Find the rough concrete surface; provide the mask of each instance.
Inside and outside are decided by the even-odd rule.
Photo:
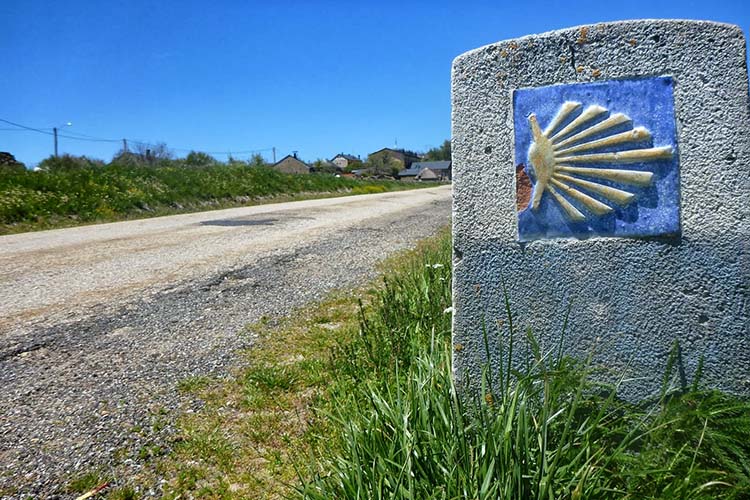
[[[97,469],[123,480],[140,468],[139,450],[164,444],[172,430],[171,421],[181,411],[194,411],[200,402],[177,391],[178,382],[191,376],[224,374],[240,349],[252,345],[253,339],[242,327],[264,316],[274,317],[320,299],[332,290],[355,286],[375,276],[375,263],[396,250],[407,248],[449,222],[451,187],[445,186],[420,190],[260,206],[0,237],[0,459],[0,498],[73,498],[64,491],[68,480]],[[159,496],[158,486],[149,494]]]
[[[477,383],[487,357],[481,332],[483,318],[490,327],[491,362],[496,370],[500,348],[508,343],[502,287],[505,283],[519,330],[530,327],[546,347],[557,346],[568,307],[571,313],[564,339],[566,353],[582,357],[594,350],[596,363],[613,380],[622,375],[627,378],[620,391],[628,399],[642,399],[657,393],[672,343],[679,339],[685,376],[690,379],[702,355],[705,359],[704,383],[733,393],[750,394],[750,326],[748,306],[750,263],[748,248],[750,215],[750,129],[745,40],[739,27],[711,22],[644,20],[584,26],[500,42],[465,53],[454,60],[452,72],[454,199],[454,342],[464,347],[454,354],[455,377]],[[667,239],[604,238],[543,240],[521,245],[517,240],[517,226],[512,104],[512,89],[556,84],[667,75],[673,78],[680,172],[681,236]]]

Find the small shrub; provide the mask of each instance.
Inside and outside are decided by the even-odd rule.
[[[246,379],[247,383],[251,384],[266,392],[283,391],[287,391],[293,388],[297,381],[297,375],[291,366],[275,364],[260,364],[249,369]]]
[[[352,189],[352,194],[372,194],[385,192],[388,190],[384,186],[376,185],[368,185],[366,186],[357,186]]]

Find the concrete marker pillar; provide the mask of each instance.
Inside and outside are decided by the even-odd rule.
[[[670,348],[679,340],[684,371],[688,379],[704,357],[704,384],[734,393],[750,395],[750,119],[745,40],[739,27],[704,21],[641,20],[583,26],[495,43],[456,57],[452,71],[454,294],[454,371],[457,381],[477,389],[487,357],[481,324],[486,324],[490,348],[490,365],[496,373],[501,354],[507,355],[508,331],[501,283],[505,283],[520,338],[529,327],[548,351],[558,344],[567,308],[571,308],[564,345],[565,353],[581,358],[595,349],[594,361],[605,379],[613,381],[626,374],[621,393],[626,399],[641,400],[658,393]],[[621,122],[577,140],[563,142],[609,118]],[[579,118],[570,131],[563,130]]]

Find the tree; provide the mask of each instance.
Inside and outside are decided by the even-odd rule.
[[[263,167],[268,165],[262,155],[258,153],[254,153],[250,158],[248,161],[248,165],[252,167]]]
[[[395,177],[398,173],[402,166],[400,162],[388,154],[379,154],[377,155],[368,157],[368,158],[364,165],[365,169],[365,175],[376,177]]]
[[[0,152],[0,173],[9,173],[13,172],[15,173],[24,172],[26,169],[24,164],[17,161],[13,155],[7,152]]]
[[[161,142],[153,145],[141,143],[136,144],[135,152],[142,159],[148,163],[158,162],[164,160],[169,160],[173,158],[173,155],[164,142]]]
[[[246,164],[242,159],[236,158],[230,153],[228,156],[226,164],[232,166],[245,166]]]
[[[185,164],[189,166],[209,166],[215,164],[216,160],[211,156],[206,153],[200,152],[192,151],[185,157]]]
[[[120,149],[114,156],[111,163],[115,163],[123,165],[150,165],[159,162],[172,159],[172,153],[167,147],[164,142],[153,145],[138,142],[133,150],[126,150]]]
[[[116,152],[111,161],[110,164],[115,164],[127,166],[136,166],[141,164],[139,157],[133,152],[121,149]]]
[[[441,146],[428,150],[424,157],[428,161],[438,161],[451,160],[451,140],[445,140]]]
[[[364,164],[361,160],[357,159],[355,160],[349,160],[346,167],[344,168],[344,172],[349,173],[350,173],[355,170],[360,170],[365,168]]]
[[[103,167],[105,163],[100,160],[91,159],[85,156],[77,156],[66,154],[57,157],[51,156],[41,161],[38,165],[39,170],[52,172],[53,171],[64,171]]]
[[[312,167],[314,172],[332,174],[336,174],[339,168],[334,164],[326,160],[319,158],[313,162]]]

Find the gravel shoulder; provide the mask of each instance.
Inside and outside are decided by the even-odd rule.
[[[375,276],[375,263],[393,252],[410,246],[450,222],[450,185],[422,190],[268,205],[0,237],[0,388],[0,498],[71,498],[63,492],[68,479],[96,467],[116,468],[119,474],[135,473],[139,467],[139,451],[144,444],[168,439],[174,414],[194,410],[200,403],[180,394],[176,385],[187,377],[222,374],[236,359],[236,353],[254,342],[242,327],[263,317],[281,316],[323,297],[332,290],[356,286]]]

